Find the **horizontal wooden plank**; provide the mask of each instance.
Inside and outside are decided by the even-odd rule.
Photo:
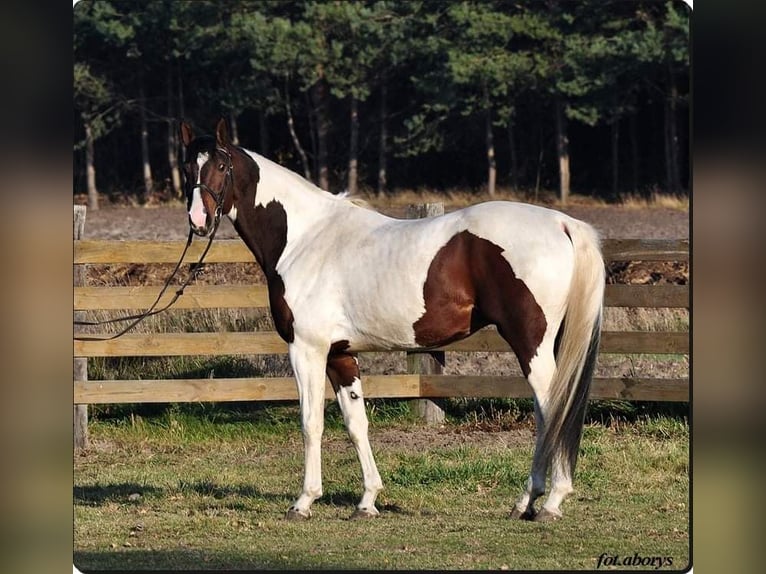
[[[641,285],[607,284],[605,294],[605,307],[635,307],[658,308],[689,308],[689,286],[665,284],[659,285]]]
[[[192,285],[186,287],[183,294],[173,306],[178,309],[223,308],[268,307],[268,294],[266,285]],[[122,287],[74,287],[74,310],[129,310],[146,309],[155,301],[161,289],[157,286],[147,287],[142,286]],[[689,306],[689,287],[685,285],[621,285],[611,284],[606,286],[605,305],[611,307],[649,307],[653,308],[670,307],[684,308]],[[165,294],[159,304],[164,305],[174,296],[175,290],[171,288]]]
[[[287,352],[287,346],[274,331],[254,332],[182,333],[131,333],[109,341],[74,341],[74,357],[80,357],[215,355],[278,354]],[[608,331],[603,333],[600,351],[604,353],[635,354],[647,353],[654,354],[687,354],[689,350],[689,332],[618,332]],[[507,352],[511,349],[492,327],[478,332],[466,339],[446,346],[442,350],[465,352],[482,351]]]
[[[74,244],[74,264],[112,263],[176,263],[185,245],[185,241],[125,241],[103,240],[76,240]],[[605,260],[689,261],[689,239],[605,239],[602,243]],[[211,263],[254,261],[253,256],[240,239],[216,239],[204,261]],[[184,260],[187,264],[196,262],[207,244],[206,240],[197,239],[192,244]]]
[[[689,332],[647,332],[631,331],[627,332],[603,331],[599,352],[611,354],[640,354],[644,353],[657,354],[687,354],[689,350]],[[442,350],[465,352],[481,351],[494,352],[510,351],[509,345],[499,335],[494,328],[488,328],[480,331],[468,338],[445,346]]]
[[[461,397],[497,397],[526,398],[532,396],[530,388],[523,377],[433,375],[421,375],[421,396],[430,398]],[[618,399],[664,401],[689,401],[689,386],[688,379],[613,378],[603,378],[595,377],[592,382],[590,399]]]
[[[74,381],[74,404],[166,402],[208,402],[298,400],[295,378],[289,377],[267,378],[196,379],[142,380]],[[363,388],[365,395],[370,398],[400,398],[417,396],[420,391],[420,382],[419,375],[364,376]],[[326,381],[325,393],[326,399],[334,399],[334,393],[330,384]]]
[[[74,381],[74,404],[170,402],[208,402],[294,400],[298,398],[294,379],[289,377],[275,378],[144,380]],[[522,377],[418,375],[383,375],[364,377],[363,386],[366,398],[397,398],[496,397],[527,398],[532,396],[530,387]],[[590,399],[613,399],[665,401],[689,401],[689,379],[607,378],[595,378],[592,384]],[[325,399],[334,399],[331,386],[326,382]]]
[[[689,239],[604,239],[602,243],[602,251],[605,260],[610,261],[689,261]]]
[[[192,285],[186,287],[182,295],[173,306],[174,309],[231,308],[263,308],[269,306],[267,287],[263,285]],[[136,310],[145,309],[153,304],[159,294],[161,287],[132,286],[134,287],[74,287],[74,310]],[[158,305],[162,306],[168,303],[175,294],[175,289],[170,288],[163,296]]]
[[[74,264],[113,263],[176,263],[184,249],[185,241],[148,241],[80,240],[74,242]],[[255,258],[240,239],[221,239],[214,241],[204,261],[210,263],[252,262]],[[184,259],[184,263],[196,263],[207,245],[208,240],[198,239],[193,241]]]
[[[287,352],[287,346],[276,332],[265,331],[261,332],[178,333],[130,333],[110,341],[74,341],[74,356],[88,356],[92,357],[105,356],[170,356],[193,355],[232,355],[255,354],[279,354]]]

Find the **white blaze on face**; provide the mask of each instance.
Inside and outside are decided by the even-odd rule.
[[[189,211],[189,216],[193,225],[197,227],[204,227],[207,219],[207,215],[202,198],[201,190],[199,186],[201,182],[201,173],[202,167],[208,160],[209,156],[207,152],[202,152],[198,154],[197,160],[198,170],[196,185],[193,190],[192,202]]]

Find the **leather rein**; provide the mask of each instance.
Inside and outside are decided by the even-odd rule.
[[[228,158],[228,164],[221,191],[216,193],[205,184],[201,183],[193,185],[192,190],[197,188],[210,194],[215,201],[216,207],[214,216],[213,229],[208,238],[208,242],[197,263],[191,267],[188,275],[169,302],[161,308],[156,308],[181,266],[195,234],[191,226],[185,247],[173,271],[164,283],[159,295],[148,309],[138,314],[98,321],[85,321],[75,320],[74,325],[94,326],[131,321],[128,325],[118,332],[112,335],[103,337],[78,335],[74,336],[74,340],[87,341],[103,341],[112,340],[122,336],[148,317],[158,314],[170,308],[180,297],[184,292],[184,290],[197,275],[210,248],[219,226],[227,190],[227,184],[233,181],[233,163],[230,152],[218,146],[217,151],[222,153]]]

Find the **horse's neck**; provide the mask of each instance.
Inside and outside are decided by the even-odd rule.
[[[310,227],[327,210],[333,210],[343,203],[338,198],[316,186],[299,175],[262,156],[255,154],[256,160],[260,169],[260,179],[256,196],[256,202],[265,205],[274,200],[282,204],[287,211],[295,232],[299,234],[304,223]]]
[[[279,258],[287,247],[288,242],[296,242],[308,232],[317,229],[317,225],[334,220],[338,209],[342,209],[345,202],[321,190],[298,175],[259,155],[249,152],[259,166],[260,175],[254,199],[248,194],[245,212],[239,211],[235,225],[240,236],[254,254],[267,277],[275,270]]]

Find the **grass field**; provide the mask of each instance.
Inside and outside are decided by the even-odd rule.
[[[348,521],[361,493],[361,473],[335,404],[329,405],[323,453],[324,496],[314,504],[312,520],[303,524],[284,521],[283,515],[300,491],[303,469],[302,443],[296,406],[179,405],[91,405],[91,448],[74,459],[74,563],[83,570],[317,569],[490,569],[535,570],[607,569],[617,561],[659,559],[664,569],[683,570],[689,561],[689,430],[685,417],[689,404],[657,404],[622,401],[592,401],[573,493],[563,505],[564,520],[545,524],[511,521],[506,517],[527,478],[534,440],[531,400],[449,399],[448,424],[437,430],[424,428],[407,416],[407,401],[369,401],[370,437],[385,487],[377,501],[382,516],[372,521]],[[90,358],[90,379],[266,376],[288,376],[292,373],[283,356],[227,357]],[[137,331],[226,331],[271,329],[270,318],[262,311],[171,311],[140,326]],[[688,356],[602,356],[598,376],[688,376]],[[688,331],[687,309],[608,309],[605,314],[606,330]],[[161,284],[165,271],[149,274],[127,265],[124,276],[91,265],[89,284]],[[449,356],[446,368],[478,372],[473,360],[481,363],[481,373],[515,373],[515,361],[485,354],[457,364],[457,357]],[[363,374],[402,372],[390,354],[363,356]],[[236,282],[245,274],[237,267],[229,277],[212,266],[199,282]],[[409,203],[444,200],[443,195],[401,195],[399,212]],[[112,233],[130,219],[118,212],[103,226]],[[162,231],[169,225],[161,210],[144,210]],[[662,206],[688,211],[688,198],[663,202]],[[476,202],[470,195],[450,194],[454,206]],[[622,202],[638,212],[648,205],[639,197]]]
[[[361,492],[360,469],[334,406],[329,408],[323,455],[324,496],[313,505],[314,518],[302,524],[283,520],[284,512],[300,491],[303,463],[301,437],[294,404],[253,411],[171,408],[143,417],[127,415],[91,423],[92,449],[74,459],[74,563],[82,570],[203,569],[596,569],[600,556],[663,558],[663,569],[684,569],[689,559],[689,428],[681,418],[654,416],[612,426],[590,423],[585,430],[574,492],[563,505],[564,520],[542,524],[508,520],[507,513],[526,480],[533,442],[533,429],[525,423],[497,428],[451,423],[438,430],[423,428],[405,417],[372,416],[371,439],[385,487],[378,500],[381,517],[367,521],[348,521]]]

